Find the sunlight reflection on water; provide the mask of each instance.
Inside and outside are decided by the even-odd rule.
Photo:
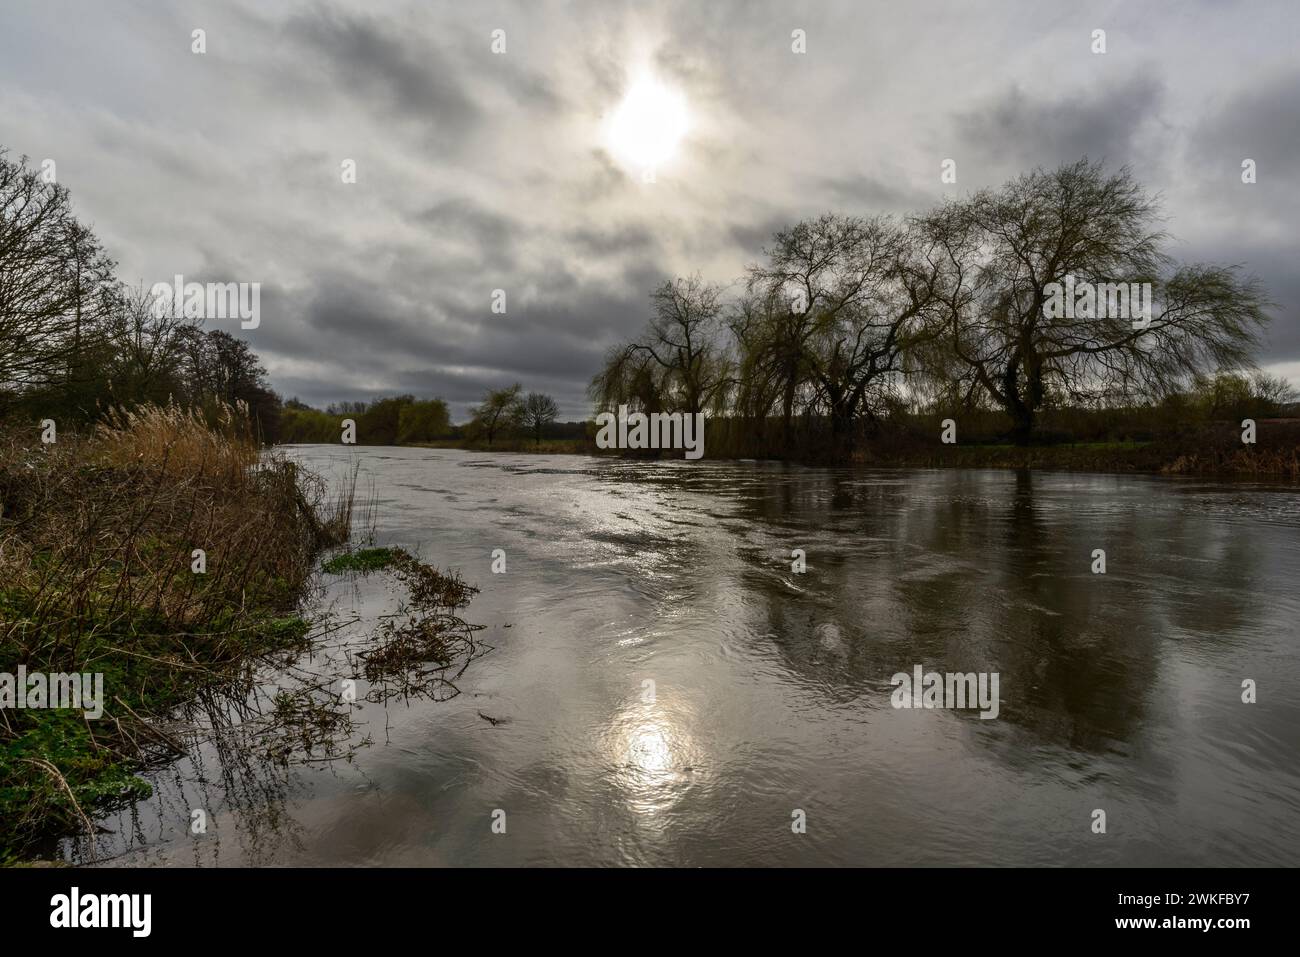
[[[1081,864],[1172,865],[1291,863],[1300,852],[1300,654],[1294,634],[1300,615],[1300,495],[1256,486],[1147,477],[982,471],[875,472],[751,463],[624,462],[573,456],[472,455],[454,450],[297,448],[309,467],[340,477],[357,461],[378,492],[377,543],[406,545],[437,565],[456,568],[482,591],[464,612],[494,649],[465,671],[459,698],[367,708],[363,716],[375,744],[332,768],[267,772],[212,752],[155,773],[156,797],[103,819],[105,855],[123,863],[454,864]],[[1000,672],[1002,707],[997,721],[955,712],[891,710],[889,676],[914,667]],[[326,580],[325,603],[362,620],[345,644],[395,609],[398,593],[383,577]],[[1087,813],[1100,805],[1126,827],[1094,841]],[[1254,707],[1239,702],[1242,676],[1266,677],[1268,691]],[[215,808],[208,838],[187,832],[192,807]],[[499,807],[511,816],[508,836],[492,837],[487,815]],[[1108,574],[1089,574],[1092,548],[1108,549]],[[500,547],[510,556],[507,574],[492,574],[490,553]],[[790,833],[792,809],[808,811],[808,833]],[[791,571],[794,548],[807,551],[807,572]]]

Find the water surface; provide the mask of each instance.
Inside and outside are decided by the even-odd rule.
[[[152,776],[156,797],[101,821],[111,831],[99,850],[114,863],[364,865],[664,864],[673,865],[1292,865],[1300,851],[1300,588],[1300,497],[1294,491],[1240,483],[1007,471],[863,471],[738,462],[624,462],[575,456],[482,455],[460,451],[303,446],[294,455],[336,479],[360,462],[363,488],[374,481],[377,543],[403,545],[438,566],[456,568],[482,591],[463,613],[493,650],[468,666],[455,699],[367,705],[360,714],[371,745],[329,767],[274,769],[209,748]],[[927,670],[999,673],[1000,716],[982,721],[975,711],[893,709],[890,676],[920,664]],[[385,576],[326,577],[321,605],[351,623],[330,637],[346,649],[400,602],[401,591]],[[208,810],[208,833],[189,833],[193,808]],[[1244,678],[1258,681],[1258,704],[1241,703]],[[1093,809],[1106,810],[1107,834],[1092,833]],[[493,549],[505,550],[506,573],[491,573]],[[1107,573],[1091,573],[1096,548],[1106,550]],[[805,551],[807,572],[792,572],[792,550]],[[791,832],[794,811],[805,812],[807,833]],[[506,834],[491,832],[495,810],[505,811]]]

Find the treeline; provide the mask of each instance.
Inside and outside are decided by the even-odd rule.
[[[175,316],[172,310],[158,309],[149,289],[124,283],[93,230],[74,215],[68,190],[43,171],[29,167],[25,157],[14,162],[0,146],[0,422],[49,418],[65,426],[100,420],[111,413],[147,405],[174,405],[206,412],[214,421],[226,405],[247,409],[256,434],[270,441],[277,437],[280,400],[268,386],[264,369],[247,343],[221,330],[204,330],[199,320]]]
[[[644,334],[611,350],[588,388],[597,411],[704,412],[712,417],[706,454],[807,459],[852,457],[886,430],[931,433],[943,418],[958,420],[962,436],[1029,442],[1067,437],[1101,439],[1218,417],[1277,415],[1296,400],[1288,382],[1253,371],[1253,361],[1271,304],[1255,279],[1230,266],[1176,263],[1167,253],[1156,201],[1125,168],[1113,173],[1085,160],[1051,171],[1041,170],[911,217],[825,215],[780,231],[740,283],[726,287],[695,276],[668,281],[651,293],[652,316]],[[314,410],[296,399],[281,402],[247,342],[159,306],[149,289],[124,283],[92,230],[75,217],[66,188],[0,149],[0,421],[53,420],[74,426],[145,405],[175,405],[214,420],[227,406],[243,409],[263,442],[339,442],[342,418],[354,418],[359,444],[454,442],[485,447],[548,441],[589,448],[592,430],[581,423],[559,423],[554,399],[516,384],[487,392],[464,425],[453,425],[445,401],[402,395]]]
[[[586,422],[557,423],[558,407],[552,397],[538,392],[525,393],[519,383],[504,388],[487,390],[479,404],[470,409],[470,419],[462,425],[452,424],[446,402],[441,399],[419,400],[408,394],[368,401],[340,402],[318,411],[295,398],[286,402],[280,417],[279,440],[290,443],[338,443],[341,438],[344,421],[352,420],[356,445],[397,445],[446,441],[488,447],[523,439],[539,446],[543,440],[582,440],[587,434]]]
[[[583,423],[556,424],[557,406],[548,395],[524,392],[519,385],[489,391],[464,426],[453,426],[445,401],[401,395],[314,409],[295,398],[285,402],[270,388],[264,367],[247,343],[220,329],[203,329],[203,320],[154,297],[151,286],[125,284],[93,230],[76,218],[68,190],[24,158],[14,161],[0,146],[0,422],[29,424],[48,418],[64,429],[105,421],[135,409],[157,406],[195,412],[213,424],[235,408],[248,416],[252,434],[264,443],[338,443],[343,419],[353,419],[358,444],[385,445],[453,440],[488,445],[514,439],[581,438],[586,432]]]
[[[338,443],[341,437],[341,423],[350,417],[356,424],[356,436],[358,444],[389,445],[432,441],[449,437],[452,433],[448,407],[442,399],[419,400],[409,395],[382,398],[371,402],[348,402],[333,404],[323,411],[312,408],[294,398],[285,403],[281,416],[279,433],[280,441],[288,443]]]
[[[1249,407],[1274,414],[1294,398],[1286,381],[1249,373],[1271,304],[1256,280],[1232,266],[1176,263],[1166,252],[1158,204],[1126,168],[1112,173],[1086,159],[1052,171],[1036,170],[1003,185],[910,217],[823,215],[778,232],[741,282],[728,287],[693,276],[666,282],[651,294],[652,315],[644,334],[611,350],[588,390],[598,410],[706,412],[714,418],[709,454],[849,458],[883,429],[945,419],[998,424],[997,437],[1023,445],[1050,435],[1049,425],[1090,413],[1163,410],[1171,416]]]

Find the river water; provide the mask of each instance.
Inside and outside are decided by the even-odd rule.
[[[437,450],[301,446],[291,454],[336,481],[359,463],[363,488],[374,488],[376,544],[402,545],[482,589],[462,613],[492,650],[469,664],[452,700],[369,703],[360,712],[370,743],[348,760],[317,767],[267,768],[212,748],[150,775],[156,796],[104,819],[99,859],[118,864],[485,865],[1294,865],[1300,843],[1300,494],[1260,485],[1146,477],[960,470],[869,471],[741,462],[643,462]],[[893,708],[891,675],[924,671],[998,674],[998,717],[984,720],[977,709]],[[385,573],[324,577],[320,605],[348,623],[330,636],[345,647],[398,607],[401,591]],[[1257,703],[1242,703],[1244,679],[1257,682]],[[1105,550],[1106,573],[1093,573],[1095,548]],[[203,809],[207,831],[193,834],[194,810]],[[494,549],[504,551],[505,573],[492,573]],[[803,573],[792,570],[794,549],[805,553]]]

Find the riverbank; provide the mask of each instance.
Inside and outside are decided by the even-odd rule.
[[[1276,478],[1292,481],[1300,480],[1300,419],[1277,419],[1256,422],[1254,443],[1243,442],[1243,429],[1228,423],[1217,423],[1148,438],[1118,441],[1057,441],[1023,445],[994,441],[945,444],[921,439],[913,433],[886,438],[859,451],[853,461],[858,464],[891,467],[999,468],[1061,471]]]
[[[438,449],[456,449],[468,451],[544,454],[584,454],[591,455],[608,454],[606,450],[602,450],[596,447],[594,440],[578,439],[544,439],[539,442],[529,439],[499,439],[490,445],[482,441],[473,441],[462,439],[446,439],[426,442],[398,443],[402,447]]]
[[[322,481],[280,456],[263,457],[236,414],[226,412],[215,425],[175,409],[147,408],[101,426],[90,436],[58,436],[55,443],[30,446],[11,441],[0,450],[0,703],[0,861],[13,864],[41,851],[63,834],[93,834],[92,815],[148,796],[148,785],[134,772],[185,750],[157,719],[207,690],[249,680],[251,662],[305,648],[310,628],[298,607],[319,551],[347,540],[352,523],[353,485],[330,498]],[[56,686],[80,692],[72,700],[52,694]]]
[[[850,464],[888,468],[968,468],[1029,469],[1099,473],[1138,473],[1273,478],[1300,482],[1300,419],[1259,419],[1253,444],[1242,442],[1243,429],[1225,421],[1143,438],[1108,441],[1072,441],[1055,436],[1030,445],[1017,445],[987,437],[944,443],[939,438],[942,430],[884,429],[866,440],[850,455]],[[406,447],[455,449],[487,453],[577,454],[620,457],[619,450],[598,449],[593,440],[544,440],[539,444],[522,440],[498,440],[491,445],[461,440],[410,444]],[[719,461],[750,459],[753,455],[727,455],[712,451],[706,437],[704,458]],[[807,465],[835,464],[815,455],[793,459]]]

